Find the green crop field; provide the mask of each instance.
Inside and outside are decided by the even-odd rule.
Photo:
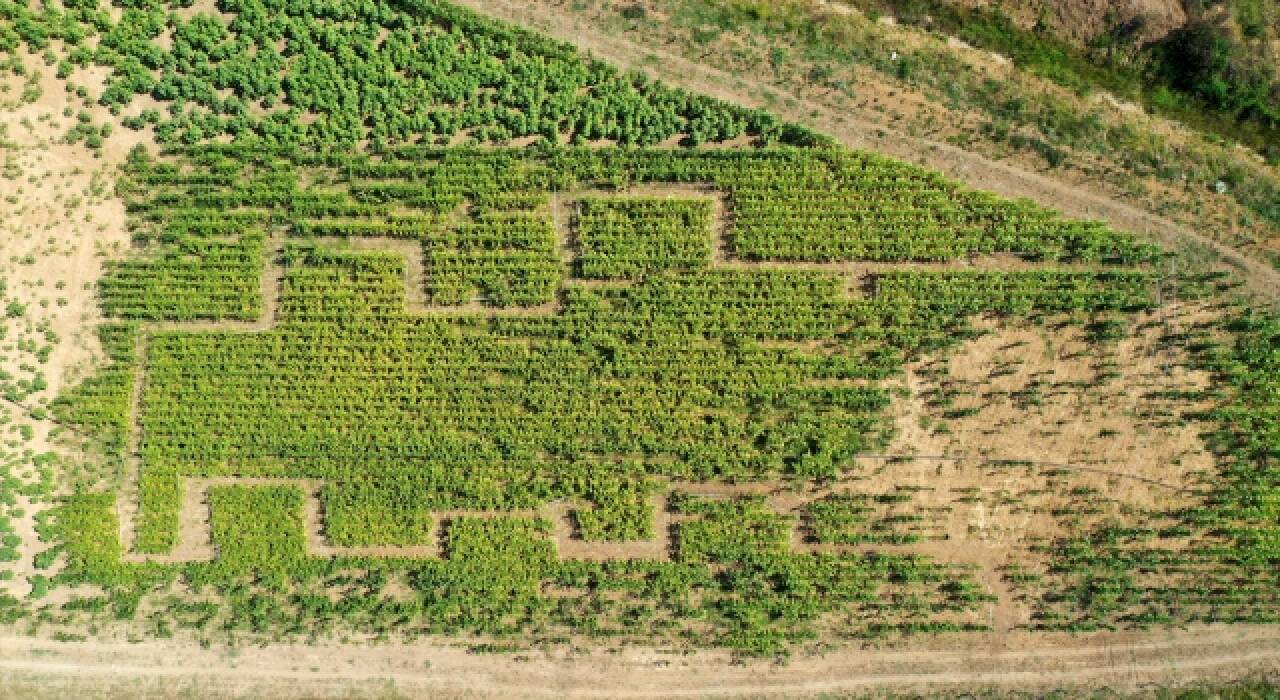
[[[588,638],[720,647],[767,655],[850,640],[993,630],[992,605],[1021,604],[1030,630],[1065,631],[1280,619],[1279,319],[1240,308],[1218,276],[1168,273],[1170,253],[1100,223],[1068,220],[1042,207],[965,188],[935,173],[834,143],[769,115],[686,94],[583,58],[571,48],[437,2],[220,2],[214,12],[147,0],[108,12],[91,1],[39,9],[0,0],[0,49],[65,47],[58,73],[108,68],[101,104],[160,144],[131,152],[116,189],[126,203],[134,250],[110,260],[95,290],[106,321],[97,332],[107,359],[53,404],[55,416],[98,466],[68,478],[40,526],[52,584],[77,593],[51,611],[4,607],[33,624],[100,625],[143,620],[148,635],[169,636],[177,628],[263,640],[363,633],[397,638],[473,634],[501,648]],[[1122,465],[1039,462],[1034,443],[1003,457],[963,455],[977,485],[888,479],[885,468],[914,459],[894,452],[904,367],[979,336],[974,319],[1088,329],[1097,338],[1163,312],[1172,297],[1213,311],[1166,338],[1212,379],[1169,421],[1201,424],[1216,467],[1182,484],[1148,483],[1180,494],[1175,506],[1129,504],[1097,485],[1127,478]],[[996,568],[964,558],[951,527],[973,505],[1009,509],[1041,524]]]

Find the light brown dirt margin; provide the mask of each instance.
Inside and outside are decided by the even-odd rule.
[[[852,649],[799,658],[782,665],[759,661],[731,665],[727,652],[664,653],[637,649],[549,654],[533,653],[516,660],[471,653],[462,648],[423,643],[399,645],[275,644],[264,648],[208,649],[177,640],[61,643],[28,637],[0,637],[0,684],[11,674],[38,674],[54,682],[60,680],[163,679],[172,695],[185,687],[244,693],[243,697],[332,697],[338,688],[344,697],[385,696],[390,688],[407,697],[523,697],[618,698],[751,696],[755,698],[885,690],[942,692],[949,688],[991,686],[1035,691],[1064,686],[1104,686],[1119,693],[1188,682],[1191,677],[1214,679],[1280,675],[1280,627],[1207,626],[1147,636],[1111,633],[1053,639],[1054,644],[1029,646],[1026,633],[986,637],[962,650],[940,648]]]

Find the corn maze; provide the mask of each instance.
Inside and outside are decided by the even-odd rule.
[[[659,368],[674,337],[685,347],[684,391],[715,361],[729,378],[737,362],[761,369],[778,360],[761,352],[725,354],[723,335],[751,342],[835,341],[883,297],[910,295],[918,280],[943,275],[970,278],[975,299],[993,287],[1047,280],[1079,289],[1078,308],[1141,306],[1148,285],[1142,272],[1103,264],[1141,253],[1031,210],[1025,215],[1066,238],[1061,250],[1027,252],[1023,239],[986,240],[982,204],[966,215],[970,248],[936,249],[952,230],[905,249],[898,232],[839,254],[819,249],[810,261],[791,261],[795,251],[741,258],[740,229],[762,239],[806,228],[785,210],[758,202],[756,190],[783,182],[640,181],[628,186],[541,192],[495,177],[504,158],[470,153],[353,166],[331,188],[279,186],[255,232],[227,241],[215,206],[233,203],[229,218],[243,224],[259,202],[244,199],[278,177],[262,173],[229,193],[196,194],[203,180],[161,170],[138,175],[155,191],[151,202],[209,202],[209,211],[187,206],[174,232],[167,210],[154,222],[163,252],[119,264],[102,287],[107,309],[125,317],[166,319],[140,325],[128,424],[134,467],[122,513],[123,541],[135,560],[212,559],[210,494],[242,478],[304,490],[303,520],[291,516],[288,528],[307,530],[309,553],[441,557],[447,535],[437,524],[454,518],[519,509],[537,518],[527,480],[542,472],[561,512],[546,503],[561,549],[592,557],[575,539],[632,541],[638,557],[670,558],[672,548],[666,504],[647,497],[656,480],[830,478],[867,440],[888,397],[867,382],[877,370],[860,367],[776,372],[767,388],[772,403],[817,402],[825,416],[809,418],[841,436],[780,433],[773,448],[701,456],[716,433],[759,441],[763,421],[788,420],[796,408],[773,407],[742,425],[716,418],[713,405],[726,399],[707,386],[701,403],[661,396],[666,379],[635,376]],[[597,386],[598,358],[573,358],[567,378],[558,358],[572,318],[604,330],[615,324],[641,328],[676,309],[672,292],[700,315],[738,307],[735,324],[766,314],[744,331],[682,332],[678,328],[615,382],[640,396],[610,396]],[[907,196],[938,201],[939,182],[907,178],[874,201],[860,171],[885,163],[801,161],[802,174],[818,179],[834,169],[852,191],[824,194],[819,206],[850,221],[851,235],[866,239],[869,219]],[[442,468],[483,469],[489,461],[520,484],[451,498]],[[624,470],[627,459],[643,463],[587,491],[554,484],[557,472]],[[538,365],[578,396],[559,397],[555,410],[533,408],[557,393],[527,368]],[[667,155],[697,176],[699,167],[711,158]],[[635,420],[636,402],[674,415]],[[501,452],[465,433],[508,439]],[[803,328],[779,328],[783,315],[807,320]],[[814,199],[818,189],[794,188],[794,201]],[[435,386],[449,374],[461,381],[445,392]],[[776,169],[781,155],[755,159]],[[802,439],[807,448],[789,453],[787,444]],[[503,194],[475,186],[487,180]],[[596,318],[598,307],[621,310]],[[750,404],[762,399],[737,389]]]
[[[174,577],[226,586],[249,580],[266,592],[307,589],[353,568],[409,577],[432,590],[411,617],[441,609],[444,628],[508,634],[590,618],[597,634],[619,634],[626,614],[659,621],[679,637],[697,598],[709,601],[724,644],[761,651],[805,637],[814,621],[841,610],[853,635],[987,628],[986,605],[1032,574],[990,571],[949,553],[966,535],[966,505],[1049,514],[1065,537],[1123,511],[1123,504],[1096,500],[1108,481],[1032,465],[975,465],[970,480],[941,487],[925,476],[903,477],[888,491],[858,487],[891,429],[887,385],[908,355],[949,344],[973,314],[1124,313],[1153,307],[1155,251],[1099,225],[1066,221],[1038,208],[965,191],[929,173],[864,154],[817,150],[689,151],[400,149],[374,155],[243,152],[233,147],[205,147],[160,160],[136,157],[123,184],[140,251],[110,267],[100,287],[104,308],[119,318],[101,333],[112,362],[64,404],[66,420],[97,426],[124,455],[125,479],[119,494],[86,495],[63,514],[72,576],[129,587]]]
[[[977,335],[973,318],[1110,328],[1139,313],[1157,313],[1166,291],[1188,292],[1160,274],[1164,251],[1096,222],[1067,220],[1040,206],[972,190],[902,162],[836,148],[829,139],[764,113],[691,95],[583,57],[573,48],[434,0],[343,2],[224,0],[214,13],[154,0],[108,9],[91,0],[64,6],[0,3],[0,51],[65,49],[58,76],[105,67],[100,105],[165,148],[132,152],[116,191],[125,200],[135,249],[109,262],[96,290],[106,321],[97,332],[107,361],[53,404],[53,414],[99,457],[40,524],[51,583],[81,592],[55,614],[134,623],[156,637],[182,630],[260,640],[460,635],[498,645],[574,644],[584,638],[778,653],[860,639],[1029,627],[1053,631],[1280,619],[1280,501],[1275,466],[1276,321],[1250,315],[1187,331],[1179,341],[1216,383],[1194,420],[1203,422],[1219,469],[1188,484],[1134,476],[1124,466],[1035,463],[1035,444],[1008,459],[940,455],[938,464],[881,453],[895,432],[905,366]],[[1138,488],[1161,493],[1141,507],[1117,494]],[[996,549],[1005,557],[997,565],[972,553]]]

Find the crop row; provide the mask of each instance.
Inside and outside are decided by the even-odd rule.
[[[573,226],[578,246],[577,275],[589,279],[635,279],[655,272],[706,267],[711,259],[711,205],[709,201],[636,198],[589,198],[579,202]]]
[[[164,244],[158,254],[110,262],[98,287],[103,311],[107,314],[129,319],[148,320],[190,320],[200,318],[252,320],[258,318],[262,312],[260,280],[265,259],[263,234],[249,232],[230,242],[200,237],[185,237],[175,242]]]

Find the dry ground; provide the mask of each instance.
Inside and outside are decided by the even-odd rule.
[[[1114,633],[1047,638],[1018,633],[970,639],[964,649],[937,647],[937,641],[912,648],[849,649],[779,664],[763,661],[732,663],[728,655],[716,652],[670,654],[640,649],[584,651],[506,656],[467,653],[463,648],[420,643],[399,645],[272,645],[266,648],[204,648],[179,640],[60,643],[26,637],[0,637],[0,685],[22,690],[22,698],[64,697],[86,690],[94,696],[139,698],[189,696],[202,698],[487,697],[663,698],[684,697],[810,697],[891,689],[897,692],[954,692],[960,688],[989,687],[1033,691],[1064,687],[1103,687],[1116,692],[1132,692],[1152,687],[1280,675],[1280,628],[1204,627],[1143,635]]]
[[[93,291],[105,258],[120,256],[128,245],[124,203],[114,195],[115,171],[134,144],[147,140],[145,135],[117,128],[97,158],[83,145],[68,145],[63,139],[76,117],[64,116],[66,109],[88,112],[97,125],[112,119],[105,109],[87,105],[64,89],[64,83],[35,55],[21,54],[29,70],[39,71],[40,96],[33,102],[0,108],[0,126],[7,141],[0,149],[6,176],[0,179],[0,277],[6,281],[5,301],[16,300],[27,309],[22,316],[9,320],[8,344],[25,337],[43,339],[42,326],[58,337],[46,362],[36,362],[29,353],[5,351],[0,358],[0,369],[16,376],[25,376],[22,365],[37,366],[48,387],[24,400],[24,408],[5,402],[2,408],[15,423],[33,427],[33,438],[8,451],[56,452],[60,449],[48,439],[54,423],[30,418],[26,409],[47,403],[68,385],[88,374],[101,355],[94,329],[101,318]],[[26,577],[37,572],[31,564],[36,548],[35,517],[45,506],[21,496],[17,506],[24,514],[15,520],[15,528],[24,540],[14,580],[0,582],[0,590],[24,596],[29,589]],[[22,88],[22,80],[6,74],[0,81],[10,89],[2,95],[10,101]],[[101,86],[102,70],[73,75],[73,81]]]

